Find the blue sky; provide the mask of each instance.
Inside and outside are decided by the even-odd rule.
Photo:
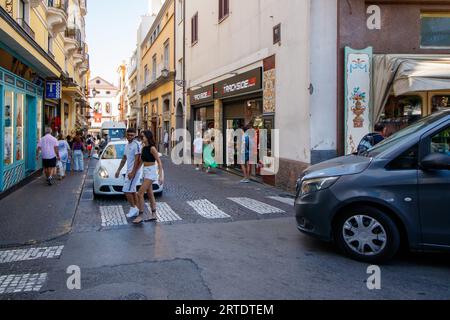
[[[91,71],[91,77],[100,76],[117,85],[117,81],[116,71],[121,61],[130,57],[134,48],[136,41],[136,34],[139,23],[139,17],[148,11],[148,0],[131,0],[127,1],[111,0],[88,0],[88,13],[86,17],[86,25],[87,41],[89,48]]]

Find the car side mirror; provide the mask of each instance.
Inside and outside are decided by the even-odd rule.
[[[97,160],[99,160],[100,156],[99,158],[99,154],[95,153],[94,155],[93,153],[93,158]]]
[[[427,170],[450,170],[450,156],[444,154],[438,153],[432,153],[424,158],[421,163],[421,165],[422,169]]]

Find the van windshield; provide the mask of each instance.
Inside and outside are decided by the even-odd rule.
[[[369,158],[375,157],[381,154],[393,146],[406,140],[413,134],[423,129],[433,123],[440,120],[450,114],[447,112],[441,112],[429,116],[422,119],[408,127],[404,129],[397,132],[387,139],[382,142],[371,149],[362,154],[362,156],[371,157]]]

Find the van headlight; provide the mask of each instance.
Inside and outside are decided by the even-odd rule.
[[[98,172],[99,177],[103,179],[107,179],[109,178],[109,174],[107,170],[103,167],[100,167],[99,171]]]
[[[327,189],[334,185],[338,180],[341,177],[328,177],[326,178],[320,178],[308,180],[303,181],[302,183],[300,193],[301,191],[301,196],[309,194]]]

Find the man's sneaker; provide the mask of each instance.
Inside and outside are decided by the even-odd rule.
[[[139,216],[139,209],[134,207],[133,209],[132,207],[126,217],[129,219],[135,218]]]

